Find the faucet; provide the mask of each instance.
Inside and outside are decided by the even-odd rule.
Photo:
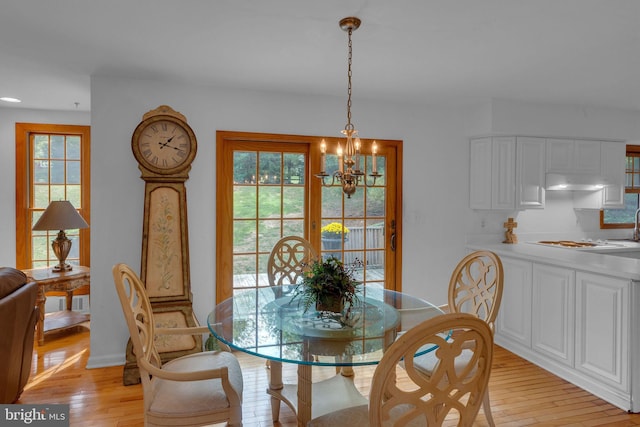
[[[636,241],[640,240],[639,220],[640,209],[637,209],[635,213],[634,227],[633,236],[633,240]]]

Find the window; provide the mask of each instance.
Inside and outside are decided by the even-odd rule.
[[[631,145],[627,146],[626,159],[626,165],[624,207],[623,209],[605,209],[601,210],[600,217],[601,228],[634,228],[635,212],[640,206],[640,146]]]
[[[35,268],[58,264],[50,243],[55,237],[58,231],[33,231],[32,227],[52,200],[69,200],[89,224],[89,211],[90,201],[89,190],[90,171],[89,167],[90,131],[89,126],[35,124],[16,123],[16,263],[18,268]],[[89,229],[84,230],[65,230],[68,238],[73,241],[71,251],[67,259],[67,263],[89,266]]]

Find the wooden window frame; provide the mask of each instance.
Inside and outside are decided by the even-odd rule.
[[[30,136],[35,133],[48,134],[77,135],[81,137],[81,182],[82,190],[81,199],[82,207],[78,210],[85,220],[90,224],[90,126],[77,125],[44,124],[30,123],[16,123],[15,128],[16,150],[16,174],[15,178],[16,196],[16,269],[27,269],[32,268],[32,230],[29,222],[31,206],[31,169],[30,164],[32,157],[29,146],[30,142]],[[81,229],[79,237],[80,244],[79,253],[79,263],[84,266],[90,266],[90,229]]]
[[[604,222],[604,209],[600,209],[600,229],[621,229],[634,228],[635,225],[632,223],[624,223],[610,224]],[[640,157],[640,145],[627,145],[626,150],[626,157]],[[640,187],[626,187],[626,176],[629,171],[625,168],[625,194],[638,194],[640,198],[640,188]],[[636,170],[632,169],[631,172],[633,173],[640,174],[640,169]],[[633,186],[633,178],[631,182]],[[639,200],[639,208],[640,206],[640,199]]]

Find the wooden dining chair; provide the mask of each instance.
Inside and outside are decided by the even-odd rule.
[[[458,263],[451,276],[448,291],[448,304],[444,310],[453,313],[470,313],[483,320],[488,324],[493,334],[495,327],[495,322],[501,302],[504,276],[501,260],[495,253],[488,251],[476,251],[467,255]],[[416,368],[429,377],[439,362],[430,352],[416,359]],[[490,426],[495,425],[491,411],[489,393],[488,388],[483,398],[483,411]],[[463,356],[470,357],[472,352],[468,349],[463,350]]]
[[[450,312],[460,312],[471,313],[486,321],[494,332],[495,322],[502,299],[504,275],[501,259],[495,253],[488,251],[475,251],[464,257],[458,264],[454,270],[451,277],[448,290],[448,308]]]
[[[309,268],[312,262],[319,259],[317,252],[306,239],[298,236],[286,236],[279,240],[274,246],[268,259],[267,268],[268,278],[270,286],[279,286],[296,285],[300,283],[304,274]]]
[[[308,271],[312,262],[319,259],[318,254],[314,247],[304,238],[297,236],[285,236],[276,243],[270,253],[267,264],[267,275],[270,286],[279,286],[276,298],[293,292],[297,284],[301,283],[304,273]],[[277,421],[279,417],[280,401],[282,401],[290,407],[295,413],[295,404],[284,396],[272,394],[271,401],[273,421]],[[267,368],[277,370],[279,375],[281,375],[282,367],[282,363],[274,361],[268,360],[265,363]]]
[[[165,328],[156,327],[152,310],[144,285],[136,274],[126,264],[116,264],[112,270],[115,285],[128,327],[142,383],[143,393],[145,426],[192,426],[207,425],[226,421],[229,426],[242,426],[242,405],[243,379],[239,362],[232,353],[217,351],[191,354],[174,359],[163,365],[155,346],[156,335],[195,335],[209,332],[207,327]]]
[[[441,426],[445,420],[449,423],[457,420],[457,426],[473,426],[488,386],[493,356],[493,335],[487,323],[472,314],[460,313],[450,313],[431,318],[404,333],[386,350],[373,375],[370,389],[369,404],[345,409],[320,416],[310,421],[307,427],[368,427],[410,427]],[[438,362],[430,376],[425,376],[415,367],[416,353],[429,348]],[[462,349],[472,349],[469,357],[463,356]],[[401,361],[405,369],[398,369]],[[449,337],[452,330],[457,332]]]

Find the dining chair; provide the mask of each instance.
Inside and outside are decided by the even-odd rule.
[[[267,264],[267,273],[269,284],[271,287],[279,286],[276,297],[280,297],[291,293],[302,280],[304,273],[309,269],[312,262],[319,259],[317,252],[307,239],[297,236],[285,236],[276,243],[270,253]],[[279,418],[280,401],[282,401],[295,411],[295,404],[285,397],[279,394],[277,396],[272,394],[271,401],[273,421],[277,421]],[[278,375],[281,375],[282,363],[266,359],[265,363],[268,369],[278,370]]]
[[[493,332],[495,328],[495,322],[501,302],[503,287],[504,276],[502,263],[500,259],[495,253],[488,251],[475,251],[464,257],[458,264],[454,270],[451,277],[448,290],[448,309],[452,312],[464,312],[474,314],[488,323]]]
[[[401,335],[385,352],[373,375],[370,389],[369,404],[345,409],[320,416],[310,421],[307,427],[368,427],[408,427],[441,426],[445,420],[449,423],[457,420],[457,426],[473,426],[488,386],[493,356],[493,335],[487,323],[472,314],[462,313],[448,313],[428,319]],[[439,362],[430,376],[425,376],[415,367],[416,353],[429,350]],[[463,356],[462,348],[472,348],[470,357]],[[402,361],[404,369],[398,367]]]
[[[451,313],[470,313],[487,322],[493,334],[495,330],[495,322],[501,302],[503,287],[504,274],[501,260],[495,253],[488,251],[476,251],[467,255],[458,263],[451,276],[448,291],[448,304],[444,309]],[[430,376],[439,362],[430,352],[415,359],[416,369],[425,375]],[[489,393],[488,388],[483,398],[483,411],[490,426],[495,426],[491,410]],[[471,356],[473,352],[469,349],[463,349],[462,357],[456,360],[461,361]]]
[[[278,241],[274,246],[269,256],[267,266],[268,278],[270,286],[282,286],[296,285],[301,282],[304,272],[308,270],[311,263],[319,258],[316,249],[305,239],[298,236],[285,236]],[[293,286],[289,287],[293,291]]]
[[[162,363],[155,346],[156,335],[195,335],[209,332],[207,327],[162,328],[156,326],[151,306],[143,284],[135,272],[125,264],[116,264],[112,270],[115,285],[124,314],[141,378],[143,393],[145,426],[198,426],[227,421],[229,426],[242,426],[242,405],[243,379],[239,362],[232,353],[220,351],[190,354]]]

